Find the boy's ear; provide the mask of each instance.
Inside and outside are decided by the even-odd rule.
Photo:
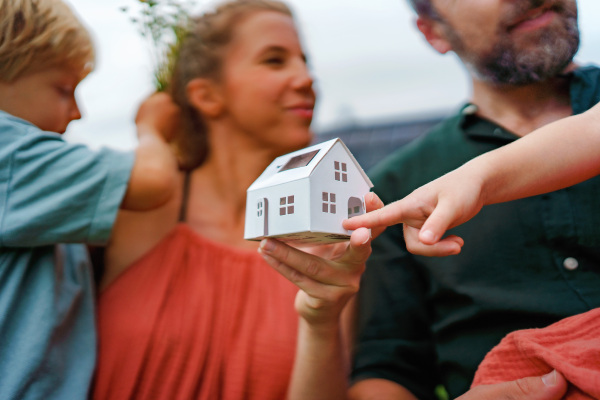
[[[450,43],[446,40],[441,23],[430,18],[418,17],[416,21],[416,25],[419,30],[424,36],[428,43],[437,51],[442,54],[446,54],[448,52],[452,50]]]
[[[188,99],[192,105],[198,109],[204,116],[211,117],[218,117],[224,111],[224,102],[217,86],[213,81],[203,78],[195,78],[189,82],[186,88]]]

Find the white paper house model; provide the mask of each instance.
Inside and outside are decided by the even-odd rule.
[[[245,240],[259,240],[269,237],[296,244],[320,244],[338,242],[349,239],[351,232],[342,228],[342,220],[365,212],[364,197],[373,185],[345,144],[339,139],[333,139],[277,158],[273,162],[247,190],[247,202],[245,226]]]

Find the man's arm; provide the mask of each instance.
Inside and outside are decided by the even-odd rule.
[[[555,371],[540,377],[530,377],[504,383],[480,386],[473,388],[455,400],[558,400],[563,398],[567,388],[567,383],[564,377]],[[350,390],[349,400],[417,400],[411,393],[401,386],[393,382],[380,379],[366,379],[355,384]]]

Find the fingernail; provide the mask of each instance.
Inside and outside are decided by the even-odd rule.
[[[273,251],[275,247],[275,243],[267,239],[265,239],[261,241],[260,245],[260,249],[264,251],[269,252]]]
[[[369,235],[362,244],[363,245],[367,243],[371,239],[370,235],[371,237],[370,233]]]
[[[556,370],[553,370],[553,371],[543,376],[542,379],[543,383],[547,386],[554,386],[558,383],[557,382]]]
[[[430,242],[434,241],[435,237],[433,232],[428,230],[421,232],[421,236],[422,240],[424,240]]]

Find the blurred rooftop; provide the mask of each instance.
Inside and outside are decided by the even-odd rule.
[[[404,120],[381,123],[377,123],[370,125],[355,125],[337,128],[316,133],[313,143],[318,143],[338,137],[345,143],[364,170],[367,171],[386,156],[396,150],[405,145],[420,135],[427,132],[435,125],[441,121],[446,115],[432,115],[410,120]]]

